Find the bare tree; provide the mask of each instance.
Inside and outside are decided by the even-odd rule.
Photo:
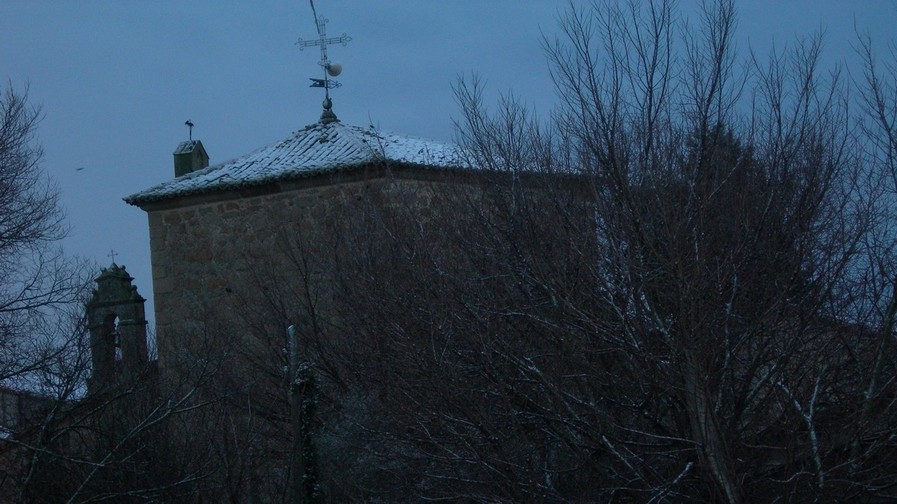
[[[708,1],[693,26],[683,24],[671,2],[600,3],[582,11],[574,5],[562,20],[563,38],[545,41],[562,105],[549,121],[540,121],[511,98],[490,115],[476,83],[458,85],[463,114],[459,133],[477,171],[419,184],[398,178],[331,213],[325,240],[301,245],[310,257],[331,258],[332,303],[309,334],[326,339],[328,369],[322,386],[337,406],[321,408],[344,422],[325,421],[324,437],[369,464],[342,466],[360,485],[353,495],[486,501],[669,500],[847,499],[889,493],[895,469],[882,455],[891,447],[893,363],[885,350],[892,334],[859,315],[863,307],[888,306],[889,289],[858,290],[867,275],[891,278],[887,264],[868,269],[869,240],[879,215],[872,211],[863,138],[849,112],[845,84],[838,72],[819,72],[820,39],[811,38],[768,56],[740,57],[733,45],[734,4]]]
[[[454,500],[480,502],[849,500],[894,498],[897,363],[892,355],[895,317],[893,202],[895,182],[893,74],[882,74],[866,44],[865,123],[850,113],[846,84],[838,72],[819,72],[820,38],[802,40],[786,51],[744,57],[734,48],[735,4],[724,0],[705,3],[692,25],[681,18],[671,2],[632,1],[569,7],[559,39],[544,41],[562,106],[546,121],[510,97],[490,113],[477,82],[459,82],[460,141],[470,157],[471,170],[421,175],[380,166],[385,177],[329,192],[327,213],[283,208],[272,218],[299,223],[246,252],[246,259],[273,258],[239,273],[241,289],[228,287],[226,270],[213,304],[229,313],[193,311],[219,346],[189,348],[185,362],[206,362],[212,348],[221,355],[207,384],[137,405],[111,444],[90,460],[41,452],[77,470],[70,501],[121,498],[178,500],[195,491],[238,502],[259,491],[275,500],[291,493],[332,500]],[[147,469],[156,445],[203,454],[177,471],[158,474]],[[313,412],[298,403],[296,374],[300,361],[317,387]],[[294,325],[300,344],[287,344],[288,325]],[[313,447],[315,482],[307,476]]]
[[[15,389],[6,397],[5,412],[16,412],[4,419],[6,430],[0,444],[0,494],[5,502],[196,501],[191,497],[204,488],[213,495],[222,495],[218,482],[208,476],[215,473],[214,447],[206,434],[210,426],[220,427],[221,416],[211,416],[215,400],[197,393],[214,370],[215,356],[210,354],[182,371],[186,382],[162,387],[154,362],[134,376],[88,396],[87,380],[91,372],[91,355],[85,311],[93,269],[86,262],[64,255],[59,243],[68,233],[56,188],[40,167],[41,149],[35,137],[41,110],[29,104],[27,90],[19,94],[9,84],[0,97],[0,302],[0,378],[4,387]]]
[[[213,354],[180,371],[180,382],[161,381],[155,361],[131,374],[120,373],[100,390],[87,394],[87,380],[90,373],[91,351],[81,313],[73,325],[79,333],[70,340],[81,342],[59,353],[53,363],[47,363],[37,375],[49,386],[41,388],[42,395],[31,398],[34,415],[26,418],[0,442],[0,496],[8,502],[195,502],[198,494],[220,501],[232,494],[233,486],[245,488],[245,480],[231,486],[226,478],[229,460],[220,453],[234,427],[230,422],[233,418],[210,388],[209,380],[218,371]]]
[[[476,86],[461,85],[462,138],[478,165],[507,173],[512,182],[539,171],[529,191],[509,182],[488,229],[479,239],[500,236],[505,264],[496,263],[527,295],[515,309],[522,315],[539,305],[556,307],[559,318],[540,316],[532,322],[563,329],[554,351],[568,356],[561,365],[583,381],[565,380],[545,352],[528,355],[518,345],[501,352],[525,383],[539,384],[520,401],[573,453],[580,449],[590,454],[579,462],[598,471],[591,484],[613,495],[652,500],[677,496],[737,502],[775,495],[852,498],[864,492],[887,491],[883,481],[894,474],[867,450],[845,457],[851,431],[859,427],[864,446],[890,445],[881,433],[893,413],[886,408],[861,428],[853,422],[865,395],[852,369],[867,367],[877,345],[863,319],[854,316],[859,303],[878,302],[881,296],[854,297],[851,290],[864,266],[858,257],[875,222],[866,205],[870,195],[858,193],[869,171],[846,102],[845,89],[837,72],[819,77],[819,39],[798,42],[792,50],[746,60],[743,74],[731,42],[736,18],[732,2],[707,2],[695,27],[679,24],[671,2],[597,4],[583,11],[573,6],[562,22],[564,38],[546,42],[562,106],[545,130],[509,101],[493,117],[486,113]],[[544,253],[532,241],[559,243],[556,230],[533,228],[542,213],[567,229],[580,229],[577,257],[586,262],[579,289],[563,282],[555,266],[565,257]],[[587,212],[556,197],[559,174],[589,194]],[[850,480],[846,467],[862,467],[863,480]],[[553,196],[540,206],[534,193]],[[891,367],[871,366],[892,377]]]
[[[893,225],[897,210],[894,205],[897,192],[897,103],[894,80],[897,75],[897,48],[891,40],[886,54],[876,54],[870,36],[858,34],[857,53],[863,64],[862,74],[855,79],[862,115],[860,124],[868,176],[865,194],[867,212],[873,217],[873,228],[866,238],[862,256],[864,263],[863,273],[851,293],[856,300],[855,316],[870,330],[872,338],[866,361],[857,370],[859,386],[863,388],[861,405],[858,409],[851,448],[851,475],[855,477],[860,490],[879,495],[889,487],[884,474],[872,479],[865,468],[870,462],[882,460],[884,450],[893,449],[893,444],[879,442],[868,432],[894,428],[893,398],[896,361],[892,352],[897,325],[897,264],[895,254],[897,238]]]
[[[28,103],[27,88],[22,94],[15,92],[9,84],[0,97],[0,277],[0,341],[4,349],[0,354],[0,378],[8,378],[34,369],[46,359],[48,351],[52,353],[54,345],[38,345],[39,340],[53,339],[49,335],[55,328],[55,315],[68,306],[78,302],[87,284],[83,264],[64,255],[58,243],[67,232],[56,188],[40,169],[41,149],[35,138],[35,130],[40,118],[40,110]]]

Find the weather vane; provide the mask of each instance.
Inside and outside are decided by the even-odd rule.
[[[327,19],[318,17],[312,0],[310,0],[311,7],[319,37],[315,40],[304,40],[300,38],[296,43],[302,51],[306,47],[320,46],[321,58],[318,63],[323,69],[323,79],[311,78],[312,82],[311,87],[320,87],[325,89],[324,112],[321,119],[325,122],[330,122],[336,120],[336,116],[331,112],[332,104],[329,95],[329,89],[340,87],[340,83],[330,78],[340,75],[342,68],[340,64],[331,62],[327,56],[327,45],[340,44],[345,45],[352,39],[344,33],[338,37],[327,37],[325,27]]]

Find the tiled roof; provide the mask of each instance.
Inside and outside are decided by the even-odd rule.
[[[339,171],[382,161],[400,164],[437,168],[459,168],[464,166],[458,149],[453,145],[432,141],[334,122],[325,124],[319,123],[308,126],[280,142],[257,150],[241,157],[186,174],[123,198],[128,203],[134,205],[183,196],[256,186],[278,181],[300,178],[323,173]]]

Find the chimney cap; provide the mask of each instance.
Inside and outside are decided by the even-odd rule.
[[[192,153],[197,148],[204,150],[200,141],[198,140],[188,140],[180,143],[174,151],[172,155],[188,154]]]
[[[200,140],[189,140],[180,143],[173,153],[174,161],[175,177],[179,177],[186,174],[205,168],[209,166],[209,157]]]

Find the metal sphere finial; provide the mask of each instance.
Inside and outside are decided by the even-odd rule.
[[[323,124],[327,124],[333,122],[338,121],[337,117],[332,111],[332,101],[329,96],[326,96],[323,102],[323,107],[324,109],[321,116],[320,121]]]

